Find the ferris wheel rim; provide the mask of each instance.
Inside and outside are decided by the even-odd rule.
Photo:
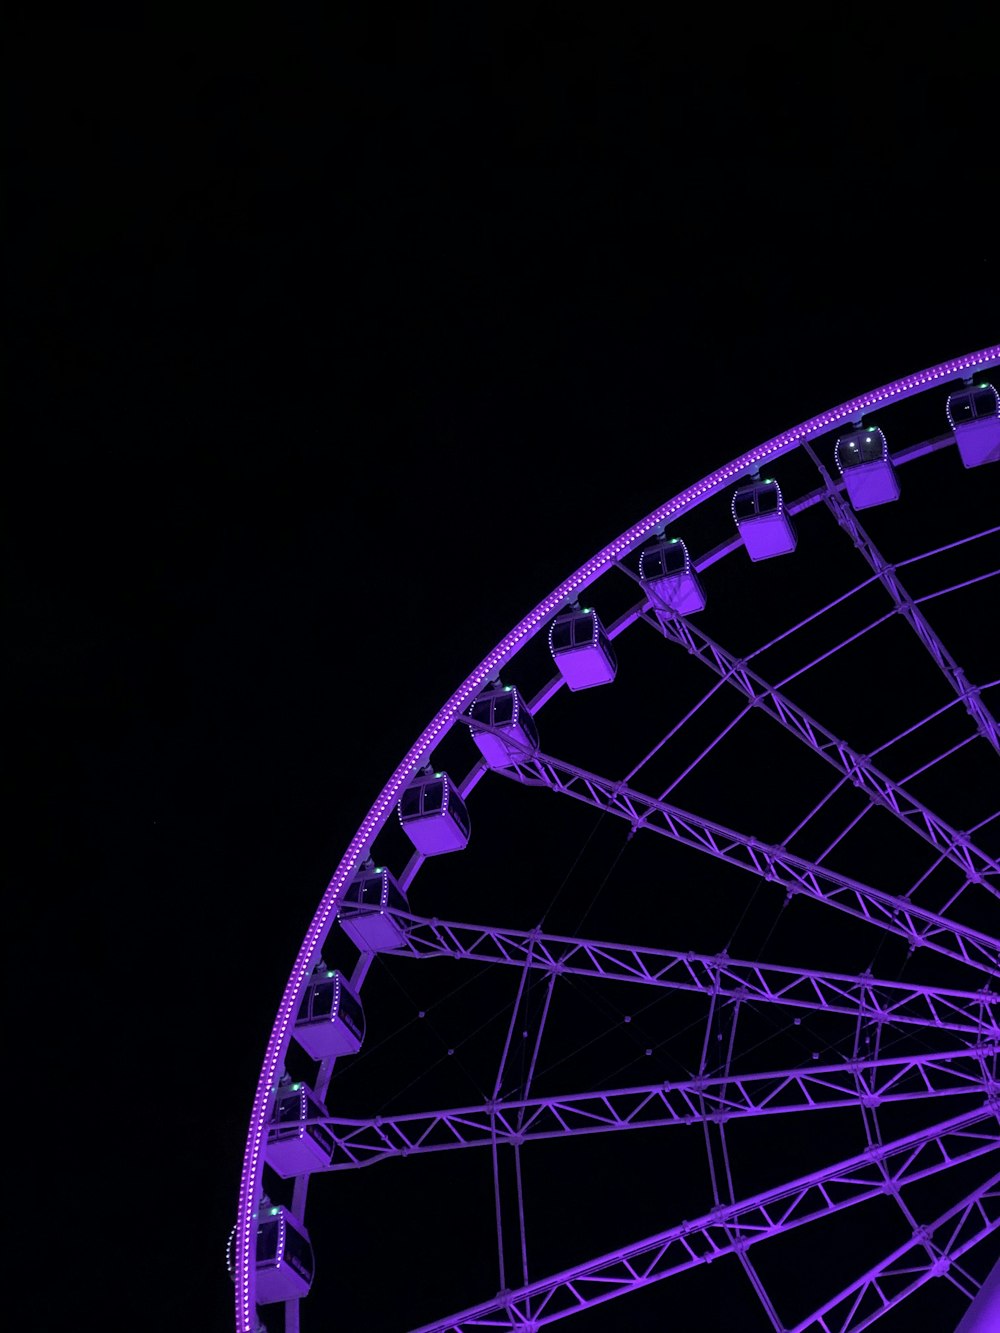
[[[877,407],[885,407],[949,381],[962,379],[1000,364],[1000,342],[900,378],[846,401],[791,428],[750,449],[684,489],[638,521],[573,572],[527,614],[468,675],[429,722],[392,773],[353,836],[325,890],[305,934],[281,998],[257,1082],[240,1177],[232,1277],[236,1288],[236,1333],[254,1333],[257,1328],[254,1258],[255,1216],[263,1184],[264,1146],[273,1091],[291,1038],[291,1030],[309,976],[335,917],[343,890],[392,811],[405,784],[424,763],[443,734],[452,726],[480,691],[547,623],[552,614],[571,603],[582,591],[652,534],[759,468]]]

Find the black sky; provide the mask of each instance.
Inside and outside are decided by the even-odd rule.
[[[7,455],[7,616],[14,743],[8,784],[15,854],[7,897],[13,1092],[24,1136],[8,1140],[14,1168],[7,1204],[24,1256],[7,1279],[17,1330],[55,1333],[76,1313],[102,1331],[230,1328],[232,1294],[223,1261],[256,1076],[283,983],[321,891],[378,790],[434,712],[505,632],[586,557],[689,482],[798,421],[897,376],[996,341],[1000,310],[990,117],[995,45],[964,29],[937,41],[813,11],[790,27],[765,20],[654,22],[494,9],[476,19],[434,8],[405,16],[364,11],[318,26],[42,24],[20,29],[8,49],[8,381],[15,412]]]

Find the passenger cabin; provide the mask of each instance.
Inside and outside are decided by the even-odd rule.
[[[360,1000],[338,970],[328,969],[322,961],[317,967],[308,985],[293,1031],[295,1039],[309,1055],[318,1060],[333,1056],[356,1053],[361,1047],[365,1033],[365,1022]]]
[[[426,855],[440,854],[464,848],[469,841],[471,825],[467,809],[458,792],[445,772],[429,772],[415,778],[404,792],[397,807],[400,824],[416,849]]]
[[[362,952],[388,951],[399,948],[405,941],[404,929],[389,915],[394,911],[408,911],[406,897],[387,868],[370,865],[361,868],[346,888],[338,914],[338,919],[342,929]]]
[[[702,586],[692,566],[686,543],[677,538],[662,537],[640,553],[639,578],[649,591],[652,610],[661,620],[700,611],[706,606],[706,599]]]
[[[732,496],[732,513],[741,537],[750,558],[755,561],[792,552],[796,546],[796,533],[785,510],[780,487],[776,481],[769,479],[758,479],[739,486]]]
[[[610,640],[595,610],[576,606],[556,616],[549,628],[549,645],[554,661],[570,690],[579,690],[608,683],[614,680],[617,670],[617,659]]]
[[[878,427],[862,427],[837,438],[835,449],[835,461],[844,481],[852,507],[857,510],[896,500],[899,496],[900,490],[897,474],[889,456],[884,434]]]
[[[326,1109],[304,1082],[289,1083],[278,1087],[265,1147],[265,1160],[281,1178],[299,1177],[329,1166],[334,1146],[333,1137],[323,1125],[308,1122],[326,1117]]]
[[[992,384],[983,382],[966,387],[949,395],[947,402],[947,417],[955,436],[961,458],[965,467],[969,468],[1000,460],[1000,395]]]
[[[495,684],[483,691],[467,710],[470,734],[489,767],[493,769],[502,769],[528,757],[538,749],[539,737],[535,721],[515,686]]]
[[[267,1204],[258,1220],[256,1257],[256,1297],[259,1304],[267,1304],[299,1298],[308,1294],[313,1281],[315,1266],[311,1242],[304,1224],[283,1206]]]

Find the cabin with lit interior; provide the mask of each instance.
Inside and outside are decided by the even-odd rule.
[[[363,1043],[365,1032],[365,1020],[360,1000],[340,972],[329,968],[321,960],[308,983],[299,1014],[293,1028],[293,1036],[300,1046],[316,1060],[357,1052]]]
[[[968,468],[1000,460],[1000,394],[991,383],[981,382],[950,393],[946,407],[948,422],[955,435],[962,462]]]
[[[677,537],[661,537],[640,552],[639,577],[650,596],[650,605],[657,617],[663,620],[700,611],[706,606],[706,597],[700,581],[693,567],[686,543]]]
[[[329,1166],[335,1142],[328,1130],[321,1124],[315,1122],[326,1117],[326,1108],[305,1083],[285,1080],[277,1089],[265,1147],[265,1161],[282,1178],[299,1177]]]
[[[417,850],[426,855],[434,855],[462,849],[468,844],[471,832],[471,823],[465,804],[446,772],[426,771],[413,780],[403,793],[397,807],[399,821],[404,832]]]
[[[617,659],[609,637],[595,609],[576,605],[556,616],[549,627],[549,646],[554,662],[570,690],[579,690],[609,683],[614,680],[617,670]]]
[[[296,1299],[308,1294],[314,1277],[315,1265],[312,1244],[304,1224],[288,1209],[281,1205],[268,1204],[262,1208],[258,1222],[255,1269],[256,1277],[256,1296],[258,1304],[268,1304]]]
[[[467,710],[470,734],[488,766],[493,769],[502,769],[531,756],[539,747],[538,731],[534,719],[516,687],[495,682],[484,690]]]
[[[405,941],[405,932],[390,914],[396,911],[405,913],[408,909],[407,898],[386,866],[377,867],[371,861],[361,867],[345,889],[338,915],[339,925],[361,952],[377,952],[398,949]]]
[[[857,510],[896,500],[900,493],[898,477],[889,455],[885,436],[880,428],[871,426],[858,428],[837,438],[835,449],[835,461],[844,481],[852,507]]]
[[[743,484],[734,491],[731,504],[733,516],[747,552],[751,559],[755,561],[792,552],[796,546],[796,533],[786,512],[780,487],[776,480],[758,478]]]

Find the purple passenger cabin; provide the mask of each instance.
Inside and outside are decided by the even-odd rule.
[[[556,616],[549,628],[549,646],[554,661],[569,689],[574,691],[609,683],[614,680],[617,670],[617,660],[610,639],[595,610],[576,606]]]
[[[256,1275],[257,1299],[260,1304],[281,1302],[306,1296],[311,1288],[315,1266],[312,1247],[306,1227],[287,1209],[280,1205],[266,1205],[258,1224],[256,1255]]]
[[[692,565],[686,544],[678,538],[663,537],[645,548],[640,553],[639,578],[649,591],[652,609],[660,619],[693,613],[704,609],[706,602],[704,590]]]
[[[434,855],[462,849],[468,844],[471,828],[468,812],[457,790],[446,773],[427,771],[413,780],[404,792],[397,806],[399,821],[404,831],[416,849],[426,855]]]
[[[732,497],[732,513],[748,555],[755,561],[792,552],[796,546],[796,534],[784,507],[780,486],[773,479],[756,479],[737,488]]]
[[[858,510],[896,500],[901,492],[896,471],[890,459],[884,434],[878,427],[862,427],[838,438],[835,447],[835,457],[838,469],[843,477],[852,508]]]
[[[949,424],[954,432],[962,461],[967,469],[1000,459],[1000,395],[992,384],[983,382],[949,394],[946,407]]]
[[[357,1053],[364,1039],[365,1022],[360,1000],[338,970],[330,969],[321,961],[317,966],[309,983],[293,1031],[296,1041],[314,1059],[321,1060],[333,1056]]]
[[[323,1125],[309,1122],[326,1117],[326,1109],[305,1083],[288,1081],[278,1087],[266,1142],[265,1161],[282,1178],[300,1177],[329,1166],[334,1144],[333,1138]]]
[[[490,769],[504,769],[538,751],[539,737],[534,719],[515,686],[496,683],[483,691],[467,710],[470,734]]]
[[[338,920],[342,929],[362,952],[388,951],[399,948],[405,941],[404,931],[391,915],[393,911],[405,912],[408,908],[406,897],[386,867],[377,867],[370,861],[360,869],[346,888],[338,914]]]

